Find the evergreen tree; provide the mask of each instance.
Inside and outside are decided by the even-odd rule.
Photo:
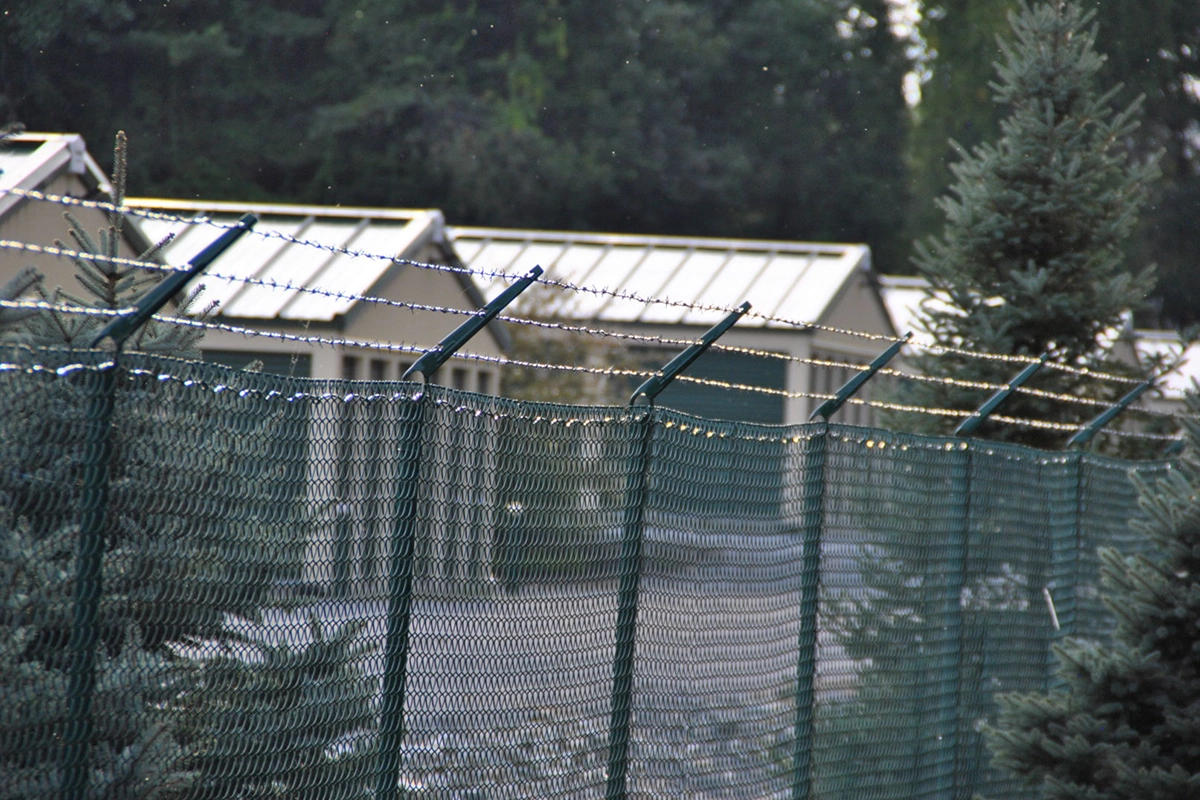
[[[1145,96],[1142,124],[1123,145],[1143,157],[1163,150],[1162,176],[1156,183],[1130,243],[1130,259],[1157,265],[1160,281],[1151,310],[1139,324],[1182,326],[1200,321],[1196,313],[1200,288],[1191,265],[1200,229],[1191,223],[1200,213],[1200,162],[1193,142],[1200,111],[1200,100],[1191,89],[1200,61],[1200,5],[1172,0],[1093,0],[1097,24],[1097,48],[1107,55],[1100,79],[1107,85],[1123,84],[1122,97]],[[954,159],[950,139],[968,149],[997,135],[998,114],[987,101],[986,74],[995,55],[995,40],[1006,28],[1005,12],[1015,6],[1014,0],[947,0],[926,3],[919,27],[926,44],[931,73],[914,114],[914,128],[908,152],[914,198],[907,225],[910,240],[921,240],[937,231],[940,223],[933,200],[951,181],[948,164]]]
[[[188,764],[198,772],[188,800],[251,800],[284,796],[298,800],[337,800],[368,797],[373,784],[373,739],[377,710],[375,702],[377,682],[366,678],[360,664],[372,648],[364,642],[365,621],[353,621],[329,632],[314,613],[309,615],[306,643],[280,642],[269,628],[258,627],[245,640],[223,644],[220,653],[204,662],[200,681],[191,689],[202,698],[185,713],[183,739],[194,744],[195,757]]]
[[[1033,357],[1047,354],[1052,365],[1129,373],[1105,342],[1130,310],[1142,305],[1153,283],[1149,269],[1132,275],[1124,266],[1124,248],[1156,170],[1155,159],[1135,160],[1121,144],[1137,127],[1138,102],[1116,112],[1111,106],[1115,90],[1101,91],[1096,81],[1104,59],[1094,48],[1093,14],[1066,0],[1021,4],[1011,19],[1012,36],[1002,42],[994,100],[1008,108],[998,141],[977,146],[952,168],[957,181],[940,205],[947,218],[943,234],[918,244],[915,265],[931,286],[923,307],[923,325],[937,344],[971,351]],[[913,360],[924,375],[1003,384],[1018,370],[1013,364],[927,350]],[[897,391],[904,403],[965,410],[975,409],[993,390],[973,390],[938,382],[907,382]],[[1074,424],[1094,416],[1095,409],[1020,393],[1007,401],[1005,415]],[[1099,383],[1075,373],[1047,368],[1029,385],[1076,397],[1098,393]],[[992,437],[1042,446],[1061,444],[1062,434],[1052,431],[1010,427],[989,429]],[[896,423],[944,431],[955,423],[925,417],[896,419]],[[1113,400],[1122,387],[1114,386],[1101,400]]]
[[[5,596],[0,618],[0,794],[5,800],[56,795],[63,779],[60,746],[67,719],[68,647],[72,622],[76,546],[79,518],[78,487],[82,481],[83,421],[89,388],[64,379],[38,391],[19,384],[6,385],[6,410],[0,433],[0,538]],[[151,617],[160,615],[144,601],[163,585],[146,578],[179,562],[163,560],[163,542],[145,536],[141,521],[128,514],[115,514],[105,533],[106,594],[100,617],[90,747],[89,789],[102,798],[148,797],[180,790],[192,780],[173,730],[171,705],[192,668],[165,651]],[[104,259],[121,256],[123,213],[112,212],[109,225],[93,238],[71,214],[66,215],[76,250],[100,258],[75,257],[83,298],[45,287],[35,270],[23,270],[2,291],[9,299],[31,295],[48,303],[105,309],[125,308],[160,275]],[[0,320],[0,343],[51,349],[87,347],[106,317],[12,308]],[[170,353],[194,354],[195,333],[152,323],[140,332],[133,346]],[[113,465],[113,502],[119,505],[139,488],[120,465]],[[120,133],[116,147],[115,205],[123,203],[125,139]],[[128,434],[116,447],[128,462],[138,463],[136,437]]]
[[[1200,595],[1200,396],[1190,395],[1186,450],[1178,465],[1155,484],[1139,484],[1141,515],[1134,526],[1145,539],[1145,553],[1126,557],[1112,550],[1101,550],[1101,576],[1105,602],[1117,619],[1113,642],[1105,644],[1071,639],[1055,649],[1061,686],[1049,692],[1001,696],[1002,715],[989,734],[995,764],[1043,787],[1043,796],[1051,800],[1168,800],[1200,797]]]
[[[215,400],[198,407],[195,393],[173,394],[172,385],[122,372],[118,381],[109,468],[110,495],[106,517],[88,781],[91,796],[108,799],[210,795],[214,781],[228,787],[242,775],[241,798],[262,794],[254,772],[270,773],[274,785],[297,789],[296,763],[273,772],[262,765],[271,748],[300,749],[302,762],[320,774],[323,757],[345,767],[358,749],[370,703],[348,693],[341,676],[358,670],[359,653],[350,628],[309,645],[282,642],[234,663],[250,641],[229,622],[253,623],[273,604],[276,582],[298,577],[304,523],[299,509],[304,459],[305,409],[246,397],[233,409]],[[0,598],[0,799],[55,797],[61,785],[61,743],[67,712],[66,694],[85,443],[83,424],[90,386],[66,376],[46,382],[12,370],[4,372],[5,413],[0,421]],[[118,137],[111,223],[94,236],[68,214],[74,248],[84,254],[74,259],[80,286],[73,292],[46,289],[37,273],[26,269],[0,290],[3,297],[35,296],[52,304],[104,310],[126,308],[161,278],[161,272],[107,259],[121,254],[124,184],[124,136]],[[54,310],[6,309],[0,320],[7,360],[28,364],[77,360],[106,318]],[[223,728],[220,714],[266,701],[267,687],[303,683],[310,706],[296,714],[326,713],[339,703],[352,709],[321,727],[289,721],[282,735]],[[128,350],[194,359],[198,336],[192,329],[151,321],[125,344]],[[308,679],[294,670],[296,663],[310,663],[310,673],[334,677]],[[273,765],[291,762],[276,753]]]

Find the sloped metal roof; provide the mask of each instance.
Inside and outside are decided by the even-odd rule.
[[[908,276],[880,275],[879,280],[881,296],[897,332],[921,331],[917,323],[920,318],[920,306],[926,296],[928,284],[923,278]]]
[[[219,315],[232,318],[330,321],[352,309],[358,295],[364,295],[395,265],[391,258],[411,258],[420,245],[441,234],[443,221],[440,211],[178,201],[134,197],[127,205],[156,211],[185,220],[208,219],[228,226],[250,211],[260,218],[253,231],[236,242],[195,283],[204,285],[193,308],[200,309],[217,300]],[[139,218],[136,223],[154,243],[172,234],[176,235],[161,254],[170,265],[183,266],[223,232],[223,228],[181,220]]]
[[[86,185],[108,195],[112,191],[106,176],[88,152],[83,138],[79,134],[61,133],[25,133],[10,137],[0,144],[0,217],[25,200],[21,195],[1,193],[9,189],[38,190],[55,177],[65,171],[80,176]]]
[[[1126,328],[1115,328],[1107,332],[1104,338],[1110,346],[1129,346],[1131,354],[1143,359],[1156,355],[1172,358],[1181,353],[1182,359],[1177,370],[1158,380],[1158,386],[1165,399],[1182,401],[1184,396],[1200,378],[1200,343],[1184,347],[1177,332],[1132,328],[1132,315],[1126,314]],[[882,297],[897,331],[919,330],[920,308],[927,295],[927,282],[921,277],[879,275]],[[928,340],[928,335],[920,337]]]
[[[1178,354],[1182,357],[1177,369],[1158,380],[1158,386],[1165,398],[1182,402],[1188,392],[1197,390],[1200,385],[1200,343],[1184,346],[1177,332],[1173,331],[1138,329],[1133,333],[1133,344],[1140,356],[1144,358],[1161,356],[1171,360]]]
[[[725,316],[724,310],[748,300],[756,313],[794,322],[819,322],[850,276],[870,265],[869,249],[863,245],[825,244],[772,241],[533,231],[465,227],[449,227],[446,232],[458,256],[477,276],[488,299],[495,297],[509,284],[505,280],[487,277],[489,273],[523,274],[540,265],[550,278],[579,286],[602,288],[646,298],[671,300],[681,305],[668,305],[587,292],[563,293],[548,310],[564,318],[627,323],[710,326]],[[791,327],[787,324],[749,316],[738,327]],[[713,306],[719,309],[707,310],[695,306]]]

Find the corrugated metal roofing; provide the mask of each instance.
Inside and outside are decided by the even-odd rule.
[[[862,245],[822,244],[771,241],[578,233],[451,227],[446,232],[463,263],[478,273],[486,297],[493,298],[508,285],[504,279],[489,278],[487,273],[521,274],[538,265],[552,278],[579,286],[602,288],[648,298],[671,300],[684,305],[650,304],[609,295],[578,292],[564,298],[550,310],[563,317],[612,322],[707,326],[717,323],[726,312],[693,308],[705,305],[732,308],[747,300],[759,314],[797,322],[819,322],[837,294],[856,271],[869,267],[869,249]],[[790,327],[753,316],[738,323],[740,327]]]
[[[162,212],[185,220],[138,218],[138,224],[153,242],[175,233],[175,237],[162,253],[172,266],[184,265],[221,234],[222,228],[185,221],[206,218],[221,224],[231,224],[248,211],[260,217],[253,231],[227,250],[197,282],[204,284],[194,308],[200,309],[217,300],[221,316],[237,318],[330,321],[350,310],[357,296],[365,294],[393,265],[392,258],[410,257],[410,250],[443,223],[437,210],[405,210],[224,203],[196,203],[150,199],[129,199],[128,205]]]

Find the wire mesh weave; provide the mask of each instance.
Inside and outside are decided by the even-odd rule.
[[[1029,796],[988,767],[982,732],[998,692],[1053,686],[1049,645],[1064,634],[1103,638],[1111,623],[1098,597],[1096,547],[1138,548],[1126,525],[1136,506],[1129,470],[1151,477],[1168,466],[824,424],[776,427],[709,421],[665,410],[549,406],[403,383],[303,381],[150,357],[8,349],[0,353],[0,577],[0,798],[58,798],[75,775],[88,797],[289,798],[425,797],[434,798],[937,798]],[[93,584],[76,575],[78,551],[96,507],[102,571]],[[95,426],[105,375],[113,377],[111,424]]]

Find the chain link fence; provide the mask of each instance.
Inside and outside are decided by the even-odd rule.
[[[667,410],[550,406],[405,383],[305,381],[158,358],[11,349],[0,352],[0,577],[0,798],[704,798],[1019,798],[1034,794],[990,769],[982,737],[997,693],[1053,687],[1049,645],[1066,635],[1104,638],[1111,623],[1097,592],[1097,546],[1137,550],[1127,522],[1137,506],[1129,470],[1151,477],[1168,466],[827,424],[774,427],[703,420]]]

